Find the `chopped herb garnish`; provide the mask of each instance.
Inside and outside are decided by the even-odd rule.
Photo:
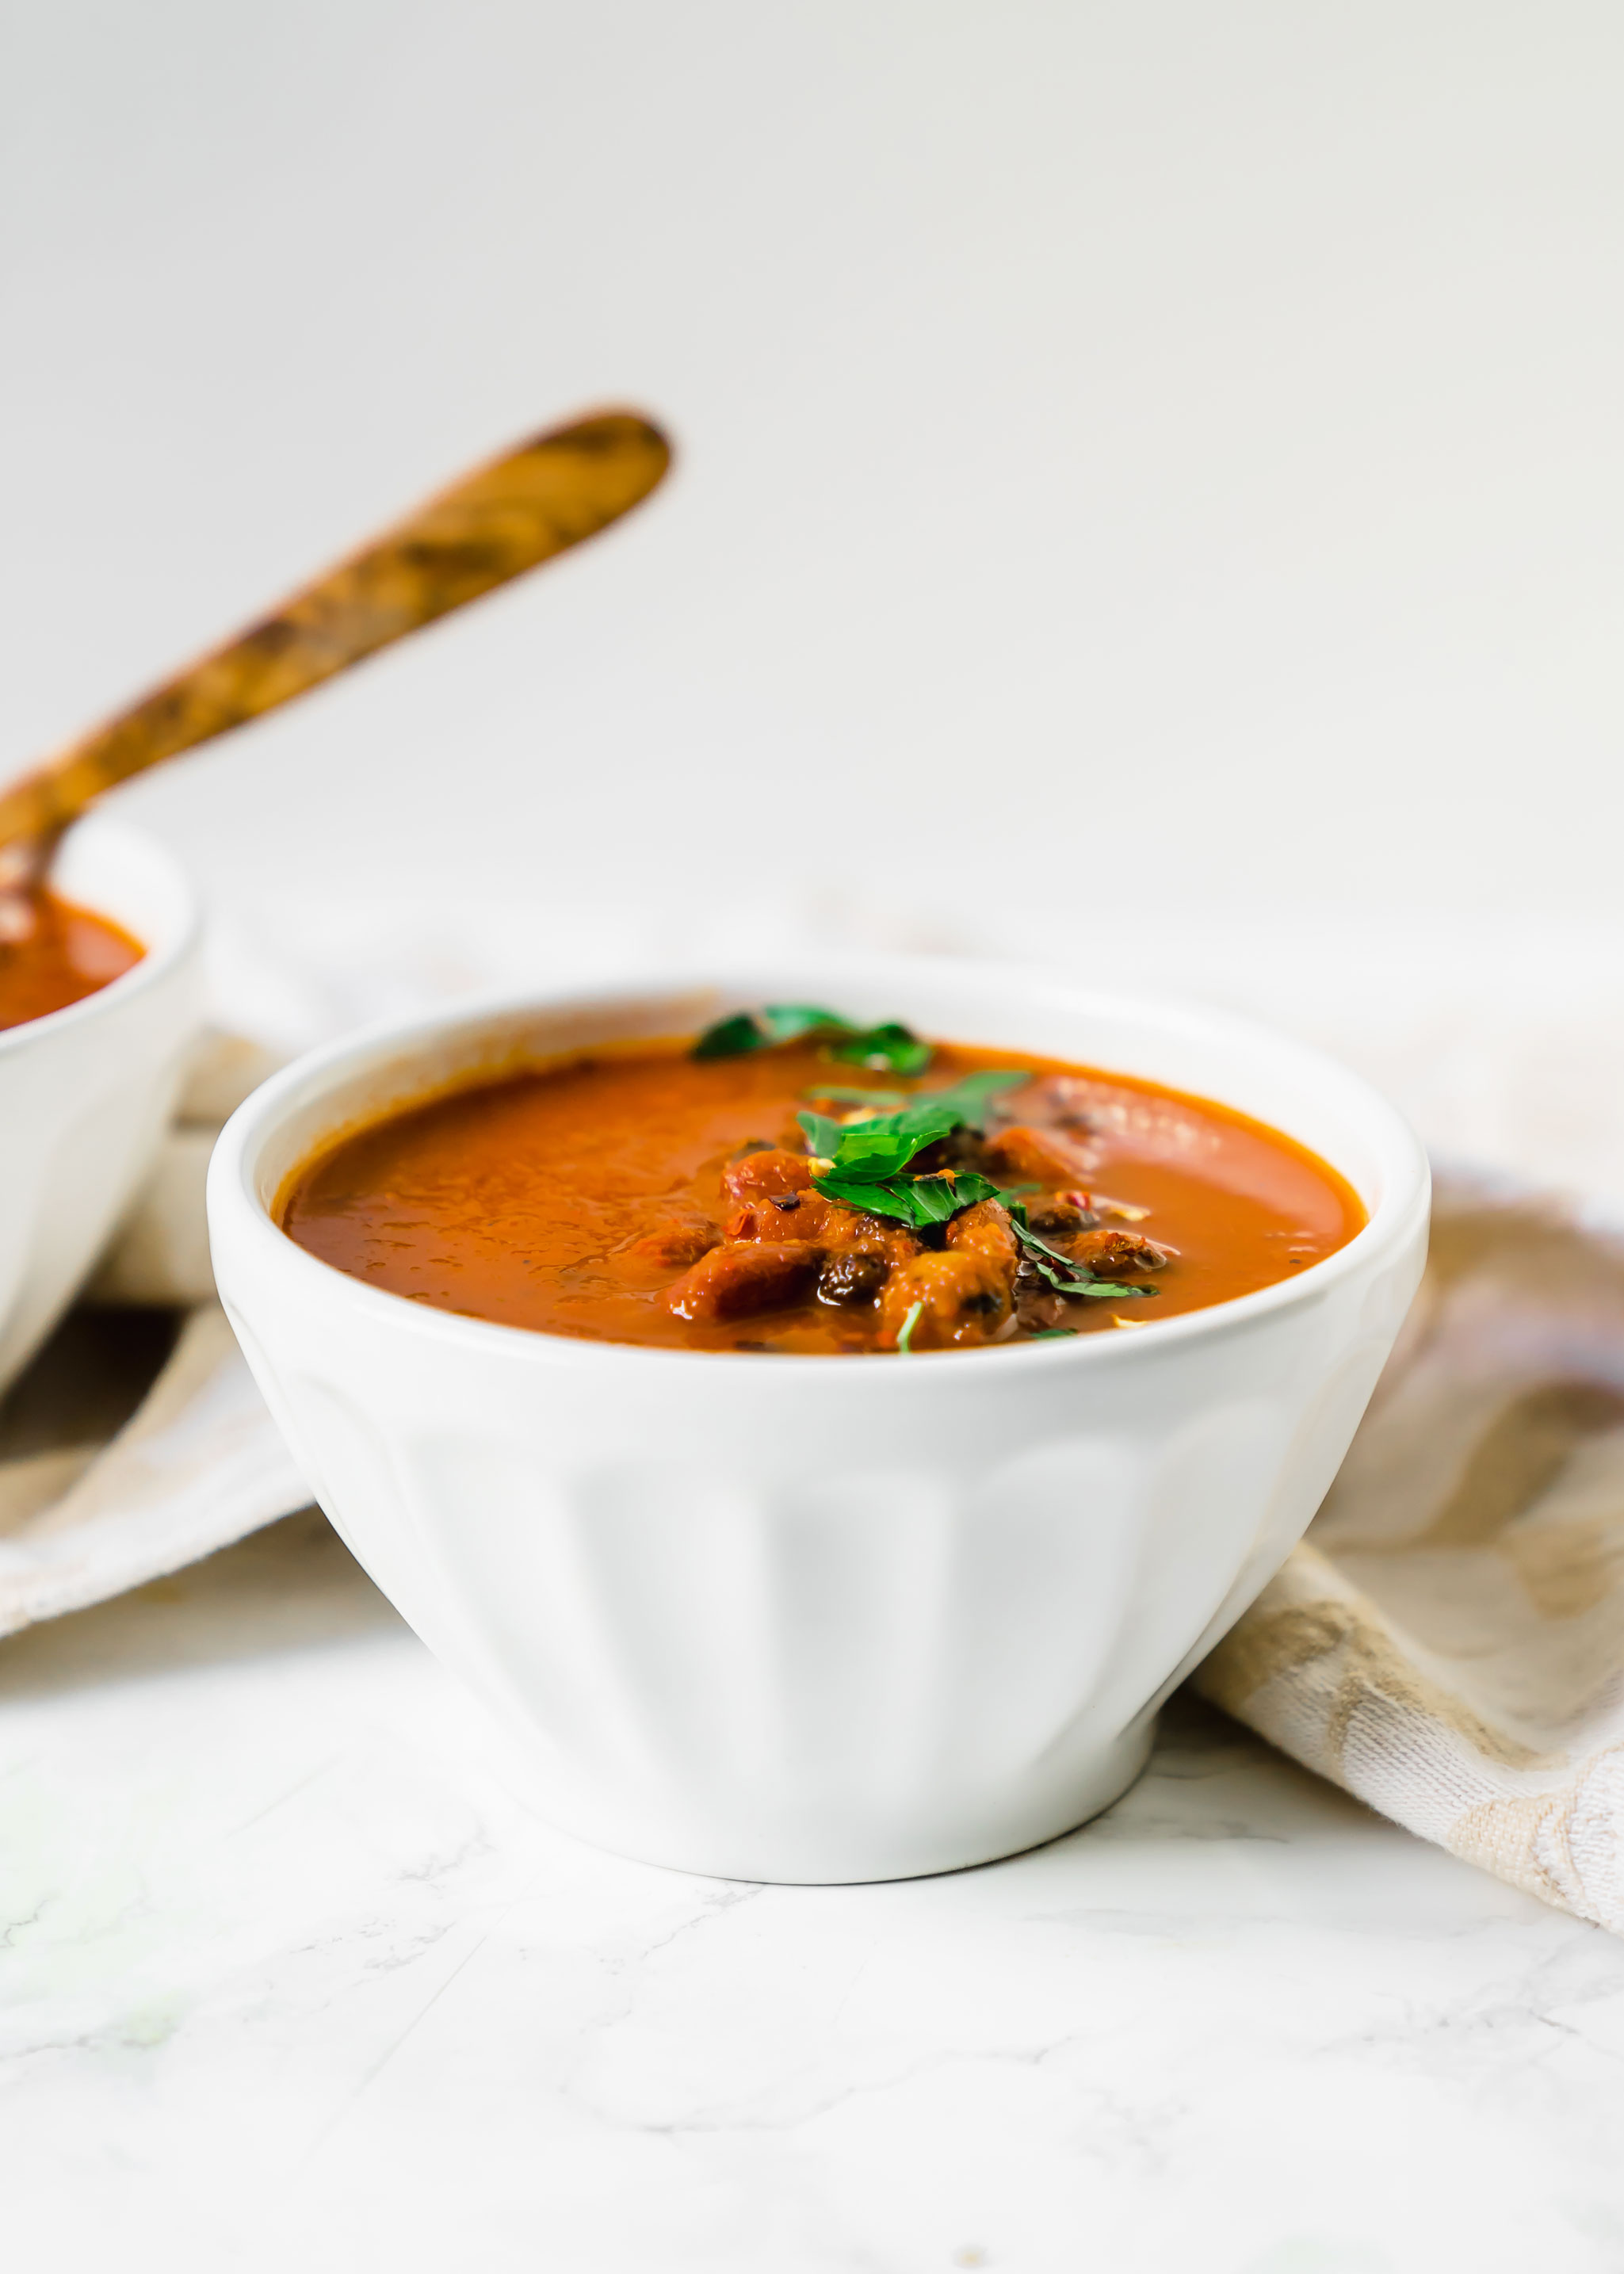
[[[1027,1070],[1018,1069],[970,1073],[945,1089],[921,1094],[919,1102],[953,1111],[961,1125],[980,1133],[983,1131],[990,1100],[1000,1092],[1025,1084],[1034,1078]]]
[[[1031,1229],[1025,1201],[1017,1201],[1011,1208],[1012,1224],[1018,1237],[1040,1266],[1046,1261],[1070,1272],[1086,1272],[1086,1268],[1050,1244]]]
[[[978,1201],[998,1197],[998,1188],[984,1178],[972,1173],[912,1178],[902,1176],[872,1182],[831,1174],[814,1178],[815,1186],[827,1197],[857,1209],[897,1220],[913,1228],[944,1222]]]
[[[870,1117],[843,1127],[836,1159],[839,1173],[876,1182],[902,1170],[917,1154],[959,1127],[959,1118],[950,1110],[938,1110],[927,1101],[889,1115]]]
[[[717,1059],[741,1055],[797,1040],[812,1038],[826,1042],[831,1057],[847,1062],[911,1075],[922,1073],[931,1062],[933,1050],[900,1022],[888,1021],[866,1028],[822,1006],[804,1005],[771,1005],[728,1016],[703,1031],[692,1049],[695,1059]]]
[[[964,1171],[952,1175],[918,1176],[903,1187],[914,1209],[915,1224],[943,1223],[966,1208],[982,1201],[999,1197],[998,1187],[977,1173]]]
[[[803,1111],[796,1118],[806,1138],[809,1153],[814,1156],[834,1159],[846,1132],[842,1124],[824,1115]]]
[[[894,1113],[866,1116],[854,1123],[837,1124],[828,1117],[803,1111],[797,1118],[813,1152],[831,1161],[833,1174],[864,1182],[878,1182],[902,1171],[919,1151],[960,1126],[960,1118],[953,1110],[938,1108],[934,1098],[926,1096]]]
[[[929,1147],[962,1128],[982,1133],[993,1098],[1033,1079],[1026,1069],[975,1072],[938,1090],[906,1092],[825,1085],[808,1094],[818,1105],[851,1104],[865,1109],[841,1121],[823,1111],[806,1110],[796,1116],[814,1166],[813,1188],[829,1200],[918,1229],[946,1224],[969,1207],[994,1199],[1006,1208],[1025,1257],[1049,1287],[1068,1299],[1127,1300],[1154,1296],[1156,1289],[1105,1281],[1032,1230],[1023,1196],[1036,1186],[1000,1187],[973,1171],[909,1173],[911,1163]],[[826,1043],[831,1057],[913,1075],[928,1066],[932,1050],[898,1021],[861,1029],[820,1005],[771,1005],[716,1022],[693,1045],[696,1059],[739,1055],[812,1035]],[[920,1301],[908,1312],[896,1346],[906,1353],[924,1305]],[[1060,1326],[1034,1331],[1032,1339],[1069,1337],[1079,1330]]]
[[[1025,1203],[1006,1194],[1012,1226],[1029,1258],[1048,1284],[1063,1295],[1092,1299],[1153,1298],[1159,1291],[1154,1287],[1125,1286],[1099,1279],[1084,1265],[1055,1248],[1031,1230]]]
[[[906,1176],[908,1164],[924,1149],[985,1111],[986,1100],[996,1088],[1029,1079],[1023,1072],[973,1076],[946,1090],[920,1094],[897,1111],[869,1114],[843,1124],[824,1114],[805,1110],[797,1117],[813,1157],[830,1164],[814,1178],[815,1188],[826,1197],[916,1227],[944,1223],[965,1209],[986,1199],[1009,1199],[997,1186],[974,1171]]]
[[[713,1024],[701,1034],[691,1050],[695,1059],[728,1058],[771,1047],[822,1031],[849,1031],[848,1022],[821,1006],[801,1005],[770,1005],[754,1011],[737,1013]]]
[[[702,1033],[694,1044],[691,1055],[695,1059],[722,1058],[741,1054],[764,1046],[766,1039],[754,1017],[747,1013],[741,1013],[715,1023]]]
[[[1106,1281],[1032,1231],[1022,1193],[1032,1186],[1001,1188],[974,1171],[907,1175],[908,1164],[927,1147],[969,1122],[996,1088],[1029,1077],[1017,1073],[974,1075],[946,1091],[920,1094],[898,1111],[869,1114],[844,1125],[823,1114],[804,1110],[797,1118],[813,1157],[829,1165],[813,1178],[815,1189],[827,1198],[917,1228],[946,1223],[965,1209],[989,1199],[1006,1206],[1018,1239],[1041,1278],[1053,1291],[1071,1299],[1131,1299],[1154,1298],[1156,1289]]]
[[[1052,1327],[1031,1330],[1026,1339],[1073,1338],[1082,1332],[1079,1329],[1070,1327]]]
[[[885,1183],[863,1184],[825,1174],[814,1178],[815,1188],[825,1197],[860,1210],[885,1216],[912,1225],[914,1218],[911,1203],[904,1198],[898,1186]]]
[[[964,1077],[958,1082],[941,1089],[912,1093],[820,1084],[805,1094],[810,1101],[866,1107],[876,1113],[916,1103],[953,1111],[959,1125],[981,1133],[984,1128],[989,1100],[999,1092],[1026,1083],[1032,1077],[1026,1070],[979,1072]]]
[[[919,1074],[927,1069],[934,1054],[930,1045],[919,1040],[905,1025],[893,1021],[852,1033],[829,1044],[829,1056],[838,1060],[905,1074]]]

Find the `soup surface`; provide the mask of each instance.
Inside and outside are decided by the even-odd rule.
[[[695,1058],[687,1044],[619,1048],[436,1096],[344,1138],[295,1173],[277,1211],[287,1234],[312,1254],[371,1284],[442,1309],[560,1336],[673,1348],[817,1354],[916,1352],[1145,1326],[1289,1278],[1348,1242],[1366,1221],[1358,1199],[1338,1173],[1289,1139],[1224,1108],[1123,1076],[1033,1057],[939,1043],[921,1075],[854,1070],[810,1038],[719,1058]]]
[[[39,895],[34,930],[26,941],[0,945],[0,1029],[18,1026],[71,1005],[101,990],[141,960],[144,951],[139,941],[107,919],[49,892]]]

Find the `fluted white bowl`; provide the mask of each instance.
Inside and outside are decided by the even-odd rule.
[[[510,999],[383,1028],[310,1056],[272,1080],[229,1123],[212,1163],[208,1206],[216,1278],[250,1363],[316,1495],[350,1547],[432,1649],[478,1693],[516,1740],[532,1797],[552,1819],[603,1845],[669,1865],[744,1879],[838,1882],[933,1872],[1008,1854],[1062,1833],[1113,1801],[1142,1766],[1160,1700],[1250,1603],[1306,1526],[1342,1459],[1413,1294],[1424,1261],[1429,1191],[1425,1156],[1400,1117],[1359,1079],[1320,1054],[1221,1013],[1110,998],[1018,971],[919,960],[819,959],[694,980]],[[278,1230],[270,1213],[283,1180],[325,1138],[444,1081],[606,1041],[688,1032],[729,1010],[770,999],[831,999],[858,1019],[904,1018],[924,1032],[1130,1072],[1231,1104],[1295,1136],[1342,1170],[1370,1209],[1369,1225],[1342,1250],[1285,1284],[1139,1331],[909,1358],[689,1353],[592,1344],[462,1318],[373,1289],[310,1256]]]
[[[114,920],[139,939],[147,953],[128,972],[74,1005],[0,1033],[0,1390],[22,1369],[72,1298],[151,1167],[202,1017],[199,910],[184,873],[157,843],[126,826],[95,818],[78,825],[65,840],[54,867],[52,883],[66,898]]]

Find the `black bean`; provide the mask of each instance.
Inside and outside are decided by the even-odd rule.
[[[1039,1195],[1028,1203],[1027,1220],[1031,1230],[1048,1239],[1072,1234],[1098,1224],[1098,1216],[1058,1193]]]
[[[889,1273],[883,1258],[854,1249],[829,1255],[821,1269],[816,1289],[818,1301],[837,1306],[870,1301],[879,1291]]]

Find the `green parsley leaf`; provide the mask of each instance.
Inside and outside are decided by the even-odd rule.
[[[862,1181],[881,1181],[898,1173],[921,1148],[918,1142],[907,1136],[863,1125],[855,1129],[844,1128],[833,1160],[836,1174]]]
[[[1159,1292],[1154,1287],[1124,1286],[1098,1279],[1086,1266],[1051,1246],[1031,1230],[1025,1203],[1007,1192],[1000,1194],[1009,1209],[1013,1229],[1044,1281],[1053,1289],[1065,1296],[1094,1299],[1153,1298]]]
[[[822,1031],[851,1033],[850,1022],[821,1006],[803,1005],[770,1005],[757,1010],[733,1014],[705,1029],[693,1046],[692,1056],[697,1059],[723,1058],[767,1048]]]
[[[911,1354],[911,1339],[924,1306],[922,1299],[912,1306],[906,1317],[898,1336],[897,1348],[899,1354]]]
[[[921,1073],[930,1064],[933,1050],[900,1022],[890,1021],[865,1028],[820,1005],[770,1005],[725,1018],[704,1030],[693,1046],[692,1055],[698,1060],[734,1057],[808,1036],[827,1039],[832,1056],[849,1062],[908,1074]]]
[[[1027,1083],[1033,1077],[1026,1069],[973,1073],[944,1089],[921,1094],[920,1101],[955,1111],[960,1124],[980,1133],[983,1129],[990,1099],[1001,1092]]]
[[[849,1125],[853,1134],[881,1133],[916,1141],[916,1150],[961,1126],[963,1117],[954,1103],[942,1103],[931,1094],[920,1095],[895,1113],[880,1116],[867,1116],[858,1124]]]
[[[894,1112],[869,1115],[842,1126],[822,1115],[804,1112],[797,1118],[813,1151],[830,1161],[830,1170],[813,1182],[824,1196],[915,1226],[944,1223],[975,1201],[1000,1196],[998,1187],[977,1174],[909,1177],[902,1173],[920,1152],[963,1125],[959,1103],[936,1094],[924,1094]]]
[[[767,1005],[756,1015],[771,1043],[780,1043],[826,1030],[849,1031],[849,1022],[840,1015],[820,1006],[802,1005]]]
[[[954,1177],[928,1176],[914,1178],[905,1188],[914,1205],[915,1224],[946,1222],[966,1208],[986,1199],[997,1198],[997,1187],[986,1179],[970,1171]]]
[[[1021,1242],[1040,1263],[1045,1259],[1071,1273],[1091,1278],[1094,1276],[1086,1267],[1052,1246],[1031,1229],[1026,1203],[1006,1193],[1004,1196],[1010,1211],[1013,1228]]]
[[[906,1026],[892,1021],[854,1033],[830,1045],[829,1055],[835,1059],[906,1074],[920,1074],[929,1065],[934,1052],[929,1045],[919,1040]]]
[[[805,1093],[809,1100],[870,1108],[876,1112],[912,1106],[953,1111],[962,1126],[979,1131],[983,1127],[989,1099],[999,1092],[1026,1083],[1033,1077],[1025,1070],[974,1073],[944,1088],[911,1094],[894,1090],[860,1088],[823,1084]]]
[[[1053,1291],[1067,1295],[1080,1291],[1090,1281],[1079,1270],[1074,1276],[1063,1273],[1056,1269],[1042,1256],[1034,1254],[1032,1259],[1040,1276]]]
[[[855,1209],[885,1216],[912,1226],[918,1219],[910,1196],[911,1186],[903,1183],[868,1183],[846,1179],[831,1174],[814,1178],[814,1188],[824,1196]]]
[[[814,1178],[815,1188],[825,1196],[850,1206],[896,1220],[914,1228],[945,1222],[978,1201],[998,1197],[998,1188],[985,1178],[973,1173],[893,1178],[870,1182],[843,1177],[837,1172]]]
[[[808,1154],[833,1160],[846,1131],[842,1124],[827,1116],[811,1111],[803,1111],[795,1117],[807,1141]]]
[[[1080,1329],[1067,1327],[1053,1327],[1030,1330],[1026,1339],[1071,1338],[1080,1334]]]
[[[804,1111],[797,1117],[811,1153],[830,1162],[829,1171],[814,1179],[815,1188],[826,1197],[917,1227],[945,1223],[965,1209],[984,1200],[1014,1198],[974,1172],[908,1177],[903,1173],[921,1151],[968,1122],[974,1126],[985,1115],[989,1100],[1000,1090],[1031,1079],[1025,1071],[998,1071],[972,1075],[942,1091],[917,1093],[892,1111],[873,1111],[843,1124],[823,1113]],[[832,1103],[834,1094],[821,1090],[814,1094]]]
[[[693,1046],[691,1056],[697,1060],[723,1058],[743,1054],[763,1047],[765,1038],[754,1016],[748,1013],[740,1013],[714,1023],[701,1034]]]
[[[959,1126],[955,1115],[924,1100],[897,1113],[865,1117],[857,1123],[840,1125],[827,1117],[803,1113],[797,1118],[813,1148],[832,1161],[831,1173],[845,1179],[876,1183],[897,1175],[920,1151]],[[818,1140],[832,1136],[836,1141],[828,1145],[814,1141],[814,1133]]]

